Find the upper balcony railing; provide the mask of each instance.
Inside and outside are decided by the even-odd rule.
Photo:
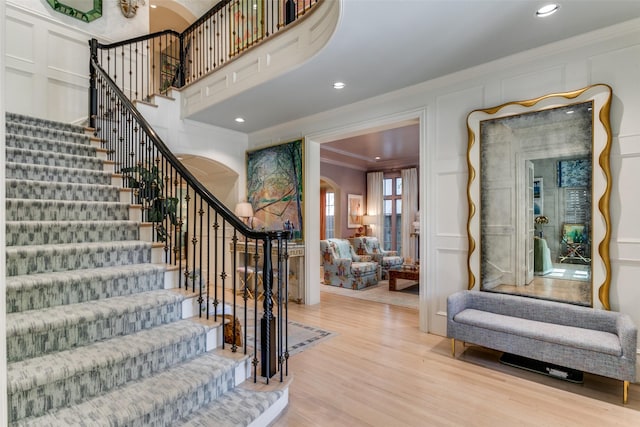
[[[93,43],[95,50],[92,54],[100,65],[131,101],[148,101],[153,94],[165,94],[170,87],[180,88],[207,75],[283,29],[310,11],[321,0],[222,0],[182,33],[169,30],[110,44]],[[96,115],[95,100],[90,100],[90,118]]]

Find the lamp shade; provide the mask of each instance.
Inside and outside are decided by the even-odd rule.
[[[363,225],[371,225],[375,224],[375,216],[371,215],[365,215],[362,217],[362,221]]]
[[[253,216],[253,211],[252,206],[250,203],[246,202],[241,202],[236,205],[235,209],[235,213],[238,217],[243,218],[249,218]]]

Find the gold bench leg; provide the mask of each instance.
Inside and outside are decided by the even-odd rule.
[[[627,404],[628,402],[628,391],[630,382],[628,381],[624,381],[623,384],[623,404]]]
[[[455,357],[455,339],[453,338],[451,338],[451,347],[452,357],[456,358]]]

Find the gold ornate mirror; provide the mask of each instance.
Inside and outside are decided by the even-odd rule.
[[[60,1],[56,0],[47,0],[47,3],[56,11],[80,20],[86,22],[90,22],[101,17],[102,15],[102,0],[64,0]]]
[[[478,281],[480,290],[554,300],[578,305],[593,306],[598,300],[603,308],[609,309],[609,292],[611,277],[609,246],[611,227],[609,207],[611,180],[609,157],[611,144],[610,107],[612,92],[610,86],[599,84],[571,92],[552,94],[531,100],[512,102],[491,108],[472,111],[468,117],[468,240],[469,289],[473,289]]]

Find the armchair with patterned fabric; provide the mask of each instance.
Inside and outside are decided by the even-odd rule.
[[[404,261],[402,257],[398,255],[396,251],[388,251],[381,248],[379,241],[377,237],[357,237],[349,239],[355,249],[357,254],[362,255],[368,255],[381,266],[383,278],[388,276],[388,269],[397,268],[401,267]]]
[[[378,264],[368,256],[361,256],[357,255],[348,240],[340,239],[329,239],[320,241],[320,247],[324,271],[324,284],[358,290],[378,283]]]

